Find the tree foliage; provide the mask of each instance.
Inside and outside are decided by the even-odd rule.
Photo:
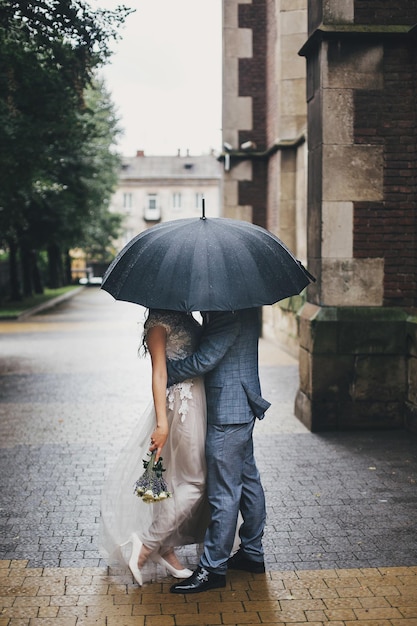
[[[21,290],[20,277],[25,295],[41,288],[34,279],[37,253],[54,249],[56,258],[71,247],[83,245],[88,247],[101,240],[102,255],[118,227],[117,216],[109,216],[108,203],[117,178],[118,159],[112,149],[118,130],[112,105],[103,85],[94,81],[95,71],[110,55],[109,43],[118,36],[118,30],[130,11],[122,6],[114,11],[94,10],[81,0],[0,1],[0,137],[0,244],[10,249],[10,259],[20,259],[21,269],[11,267],[11,295],[16,298]]]

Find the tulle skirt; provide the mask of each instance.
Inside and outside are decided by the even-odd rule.
[[[155,426],[155,412],[152,402],[145,410],[126,445],[110,473],[104,486],[102,496],[99,547],[101,554],[110,566],[124,566],[128,563],[131,547],[122,547],[134,531],[146,546],[157,552],[165,553],[168,548],[202,543],[209,520],[209,510],[205,492],[206,467],[204,450],[206,429],[206,403],[203,379],[197,378],[174,386],[168,390],[167,406],[170,429],[169,436],[162,452],[163,464],[166,469],[164,476],[172,497],[157,503],[147,503],[134,494],[134,484],[143,472],[143,459],[148,459],[150,438]],[[146,581],[146,567],[142,573]],[[149,567],[149,572],[156,570]]]

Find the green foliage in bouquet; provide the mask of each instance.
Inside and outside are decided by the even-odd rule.
[[[144,472],[135,483],[134,488],[134,493],[146,503],[156,503],[171,497],[172,495],[168,490],[167,484],[163,477],[163,472],[166,472],[162,462],[163,460],[161,456],[156,464],[155,461],[156,452],[155,451],[150,454],[150,460],[143,460]]]

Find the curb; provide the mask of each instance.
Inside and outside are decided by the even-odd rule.
[[[17,316],[11,319],[22,320],[30,316],[35,315],[40,312],[54,307],[59,304],[73,297],[86,288],[84,287],[80,287],[67,293],[47,301],[43,303],[29,309],[23,312]]]

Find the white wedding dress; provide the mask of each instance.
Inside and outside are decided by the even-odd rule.
[[[174,385],[167,390],[167,409],[170,433],[162,452],[165,479],[172,497],[154,504],[148,504],[134,494],[134,484],[144,470],[142,461],[148,459],[150,438],[155,426],[155,412],[152,402],[140,418],[128,443],[120,455],[104,486],[102,496],[99,550],[109,566],[125,566],[129,560],[131,545],[122,546],[134,531],[146,546],[156,551],[166,552],[168,548],[201,543],[209,520],[208,506],[205,493],[205,482],[206,470],[204,448],[206,429],[206,403],[203,378],[195,378]],[[194,352],[198,344],[201,328],[192,316],[175,312],[151,311],[144,327],[146,333],[152,326],[163,325],[167,332],[166,356],[170,359],[182,358]],[[156,566],[149,557],[142,573],[144,582],[151,580],[157,573]]]

